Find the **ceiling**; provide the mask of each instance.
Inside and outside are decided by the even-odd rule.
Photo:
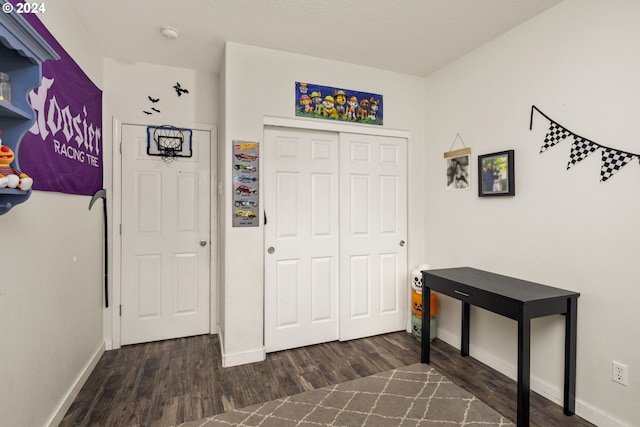
[[[560,2],[562,0],[108,0],[67,0],[95,40],[102,48],[105,56],[124,60],[219,72],[225,41],[264,47],[421,76],[425,76]],[[159,32],[162,26],[172,26],[180,33],[177,39],[167,39]]]

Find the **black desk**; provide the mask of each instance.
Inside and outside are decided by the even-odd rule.
[[[530,355],[531,319],[554,314],[565,314],[565,355],[564,378],[564,413],[569,416],[575,413],[576,358],[577,304],[578,293],[466,267],[422,271],[423,294],[423,313],[430,313],[430,300],[428,296],[432,290],[462,301],[461,355],[469,356],[470,305],[474,305],[518,321],[517,425],[520,427],[529,426],[530,386]],[[430,363],[430,328],[428,322],[429,316],[422,316],[421,363]]]

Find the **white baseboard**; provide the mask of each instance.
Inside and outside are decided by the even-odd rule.
[[[105,350],[107,351],[112,350],[114,349],[113,342],[113,340],[109,338],[105,338],[104,341]]]
[[[257,349],[241,352],[227,354],[225,351],[223,331],[218,330],[218,334],[220,345],[222,360],[222,366],[224,368],[262,361],[266,359],[266,352],[264,346]]]
[[[64,417],[83,386],[105,351],[105,343],[102,342],[83,368],[67,393],[61,401],[49,420],[46,425],[49,427],[54,427],[58,426]]]
[[[248,351],[235,353],[233,354],[223,354],[222,363],[223,368],[241,365],[250,363],[259,362],[265,360],[266,356],[264,348]]]
[[[576,407],[575,414],[584,419],[600,427],[631,427],[631,424],[627,424],[604,412],[602,410],[576,398]],[[517,374],[517,368],[515,364],[510,364],[491,353],[483,349],[470,344],[470,353],[472,353],[474,358],[489,366],[507,376],[515,381]],[[563,406],[563,391],[555,388],[533,376],[530,378],[531,390],[539,394],[560,406]],[[460,349],[460,336],[452,334],[442,329],[438,328],[437,333],[438,338],[455,348]]]

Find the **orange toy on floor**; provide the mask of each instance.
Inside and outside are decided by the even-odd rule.
[[[412,313],[418,317],[418,318],[422,318],[423,309],[422,300],[422,295],[415,291],[412,291],[412,298],[411,305]],[[430,297],[430,310],[429,317],[434,318],[437,312],[437,294],[431,292]]]

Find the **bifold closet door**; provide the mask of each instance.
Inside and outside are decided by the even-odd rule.
[[[406,139],[281,128],[265,128],[264,160],[265,254],[265,348],[270,352],[340,339],[345,340],[406,329],[408,318],[407,249],[405,244],[407,227]]]
[[[340,231],[340,340],[346,340],[406,329],[408,316],[407,253],[407,176],[406,172],[407,156],[407,139],[400,138],[340,133]]]
[[[264,205],[267,222],[265,229],[265,345],[267,352],[338,340],[338,200],[338,137],[335,133],[275,128],[265,128],[264,158]]]

